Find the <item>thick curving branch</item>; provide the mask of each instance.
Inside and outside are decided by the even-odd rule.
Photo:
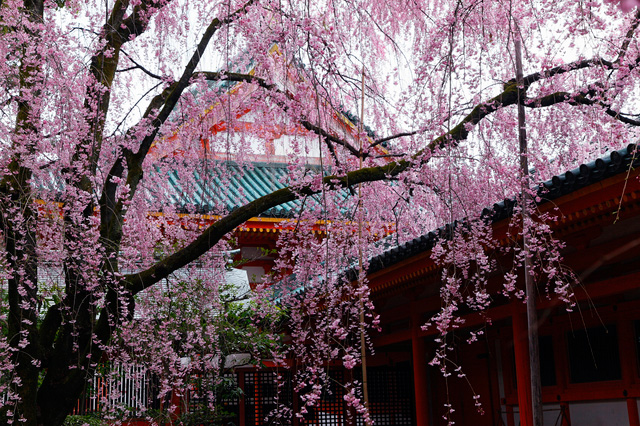
[[[182,249],[162,260],[148,269],[139,273],[131,274],[124,277],[127,289],[135,294],[153,285],[176,270],[185,266],[205,253],[227,234],[246,221],[273,207],[292,201],[300,197],[312,195],[318,193],[320,189],[312,189],[310,185],[296,189],[289,187],[280,189],[244,205],[208,227],[202,234],[191,243]],[[350,172],[342,176],[327,176],[323,178],[323,184],[327,186],[329,190],[348,188],[359,183],[378,181],[387,179],[396,176],[411,166],[411,162],[405,160],[381,166],[365,168]]]
[[[155,140],[160,129],[175,107],[183,92],[190,84],[196,69],[210,41],[215,33],[222,27],[231,23],[246,12],[247,8],[251,6],[255,0],[249,0],[244,6],[223,19],[215,18],[206,29],[189,61],[185,67],[179,80],[170,86],[169,90],[165,90],[162,97],[155,102],[162,102],[162,108],[152,122],[152,130],[142,141],[137,153],[128,157],[127,162],[129,170],[127,181],[131,189],[131,194],[135,193],[136,188],[142,175],[141,166],[152,144]]]
[[[330,189],[348,188],[359,183],[378,181],[392,178],[414,165],[420,165],[429,161],[430,156],[436,149],[455,146],[461,141],[467,138],[471,129],[486,117],[500,109],[518,103],[518,92],[525,92],[530,85],[538,81],[576,70],[599,66],[609,69],[614,69],[614,63],[600,58],[577,61],[541,72],[537,72],[524,77],[524,87],[518,88],[514,78],[503,85],[503,91],[487,101],[476,105],[455,127],[431,141],[425,148],[418,151],[408,160],[399,160],[382,166],[365,168],[350,172],[342,176],[327,176],[322,181]],[[294,200],[300,196],[308,196],[320,191],[309,186],[296,189],[284,188],[262,197],[232,212],[220,220],[211,225],[193,242],[144,271],[123,277],[127,288],[134,294],[153,285],[174,271],[185,266],[205,253],[225,235],[246,221],[269,209]],[[276,85],[269,83],[264,79],[248,74],[203,72],[204,77],[210,80],[242,81],[255,84],[267,90],[279,90]],[[562,102],[573,104],[592,104],[596,101],[589,100],[584,93],[572,97],[560,92],[528,103],[530,107],[548,106]],[[329,141],[349,148],[348,143],[307,122],[302,125]],[[635,125],[635,121],[623,116],[607,107],[604,112],[624,122]],[[422,131],[412,131],[380,139],[373,143],[378,144],[399,137],[417,135]],[[627,38],[630,39],[638,25],[638,15]],[[349,151],[358,155],[363,155],[352,147]],[[627,42],[622,48],[629,47]]]

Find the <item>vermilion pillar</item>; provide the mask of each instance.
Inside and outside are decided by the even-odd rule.
[[[630,321],[618,321],[617,325],[618,329],[619,343],[619,349],[621,365],[623,385],[626,389],[622,392],[626,397],[628,393],[627,389],[635,385],[636,381],[636,358],[634,354],[633,342],[635,341],[635,331]],[[626,401],[630,426],[640,426],[640,418],[636,398],[627,397]]]
[[[528,346],[527,318],[525,314],[521,312],[515,304],[512,319],[513,334],[517,387],[518,401],[521,426],[533,426],[532,412],[530,372]]]
[[[637,405],[636,398],[627,398],[627,406],[630,426],[640,426],[640,418]]]
[[[428,395],[427,372],[426,346],[423,338],[419,336],[420,322],[418,316],[412,316],[412,351],[413,363],[414,385],[416,412],[416,426],[429,426],[429,404]]]

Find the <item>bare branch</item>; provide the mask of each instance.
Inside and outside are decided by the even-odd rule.
[[[416,130],[417,131],[404,132],[393,135],[375,140],[372,144],[369,145],[369,149],[379,145],[389,141],[403,137],[416,135],[417,134],[422,133],[422,131]]]
[[[356,157],[360,157],[361,154],[360,151],[344,140],[333,135],[329,133],[325,130],[320,127],[315,125],[308,121],[303,120],[299,122],[303,127],[312,132],[322,137],[328,142],[334,143],[338,145],[342,146],[348,150],[352,154]]]
[[[614,69],[614,63],[604,59],[595,57],[595,58],[579,60],[571,63],[558,66],[545,71],[533,73],[524,77],[523,81],[525,88],[538,81],[577,70],[600,66],[606,69]],[[515,82],[515,78],[506,82],[507,85]]]
[[[137,62],[128,54],[127,55],[126,51],[122,50],[122,52],[134,65],[134,66],[124,69],[118,70],[115,72],[122,72],[131,70],[135,69],[139,69],[145,73],[146,74],[155,79],[162,80],[164,80],[164,78],[154,73],[153,73]]]
[[[640,126],[640,121],[628,118],[627,115],[614,110],[609,105],[604,102],[591,99],[587,96],[592,92],[586,93],[577,93],[571,94],[567,92],[555,92],[533,100],[524,106],[531,108],[547,107],[561,103],[567,103],[571,105],[597,105],[603,108],[603,109],[606,114],[623,123],[635,126]]]

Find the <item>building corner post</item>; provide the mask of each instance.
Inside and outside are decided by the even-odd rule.
[[[423,337],[420,336],[420,319],[418,315],[413,315],[411,319],[412,354],[416,413],[416,426],[429,426],[429,399],[428,395],[426,345]]]
[[[515,305],[519,302],[514,302],[514,307],[512,316],[513,336],[517,389],[518,403],[521,426],[532,426],[533,422],[530,369],[529,353],[527,316]]]

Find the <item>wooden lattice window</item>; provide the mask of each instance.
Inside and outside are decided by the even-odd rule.
[[[405,368],[378,367],[367,369],[370,407],[370,411],[372,419],[377,426],[409,426],[413,425],[414,412],[413,397],[413,384],[412,375],[409,369]],[[358,417],[357,422],[358,426],[364,426],[363,420]],[[356,370],[355,375],[361,381],[361,372]]]
[[[245,407],[245,420],[247,426],[263,426],[261,425],[286,426],[291,425],[291,419],[289,415],[280,416],[282,407],[291,407],[291,386],[288,372],[277,372],[271,370],[267,371],[244,372],[244,379]]]

